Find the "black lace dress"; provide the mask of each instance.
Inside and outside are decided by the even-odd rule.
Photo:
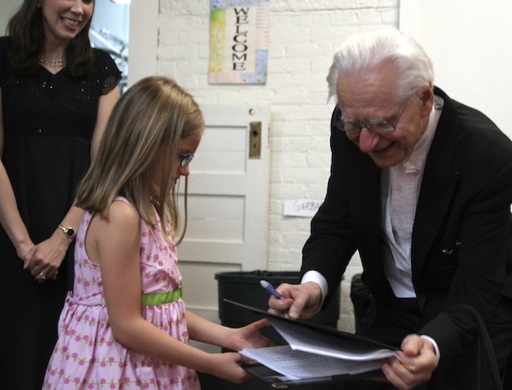
[[[113,90],[120,80],[120,73],[115,63],[107,53],[95,49],[95,74],[79,79],[73,78],[66,68],[54,75],[41,66],[36,76],[19,76],[14,73],[7,57],[8,38],[2,37],[0,41],[0,82],[4,131],[4,149],[2,159],[12,184],[21,215],[33,242],[38,243],[50,237],[69,209],[72,204],[76,186],[88,167],[90,160],[90,146],[97,115],[99,97]],[[41,387],[47,363],[57,338],[57,323],[67,292],[73,286],[73,244],[69,249],[59,271],[57,280],[38,284],[28,271],[22,269],[23,264],[4,230],[0,226],[0,296],[3,304],[0,339],[0,389],[35,389]]]

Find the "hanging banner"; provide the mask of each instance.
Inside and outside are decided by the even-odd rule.
[[[210,43],[209,84],[265,84],[267,75],[268,55],[268,44],[269,10],[268,0],[211,0],[210,33]]]

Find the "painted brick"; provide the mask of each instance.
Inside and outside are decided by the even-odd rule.
[[[172,76],[202,104],[268,104],[272,115],[270,142],[271,156],[270,183],[269,232],[267,270],[296,270],[300,268],[302,246],[309,233],[310,218],[286,217],[282,215],[283,203],[285,199],[323,199],[329,174],[330,155],[329,142],[329,122],[334,102],[327,102],[327,87],[325,79],[333,52],[345,38],[357,31],[398,25],[398,0],[270,0],[269,67],[267,83],[263,86],[208,85],[207,78],[209,51],[209,0],[160,0],[158,73]],[[354,330],[353,311],[349,296],[351,275],[361,271],[360,260],[356,255],[347,269],[342,286],[341,315],[339,325],[342,329]]]

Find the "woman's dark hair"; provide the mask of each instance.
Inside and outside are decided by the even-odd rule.
[[[39,67],[38,58],[43,45],[44,35],[42,10],[37,0],[24,0],[19,10],[10,19],[7,26],[7,34],[11,39],[11,44],[9,52],[10,59],[17,73],[31,75],[36,74]],[[92,17],[91,18],[77,36],[70,41],[66,49],[65,54],[68,69],[74,77],[80,77],[92,73],[93,67],[94,51],[91,46],[89,38],[89,33]]]

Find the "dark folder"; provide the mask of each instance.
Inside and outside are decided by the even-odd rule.
[[[254,365],[245,365],[244,368],[269,383],[275,388],[284,388],[291,386],[319,383],[348,381],[357,379],[383,376],[380,366],[383,360],[393,356],[396,348],[376,341],[314,322],[298,319],[293,319],[229,300],[225,301],[251,311],[256,314],[267,319],[289,345],[255,349],[245,349],[240,353],[258,362]]]

